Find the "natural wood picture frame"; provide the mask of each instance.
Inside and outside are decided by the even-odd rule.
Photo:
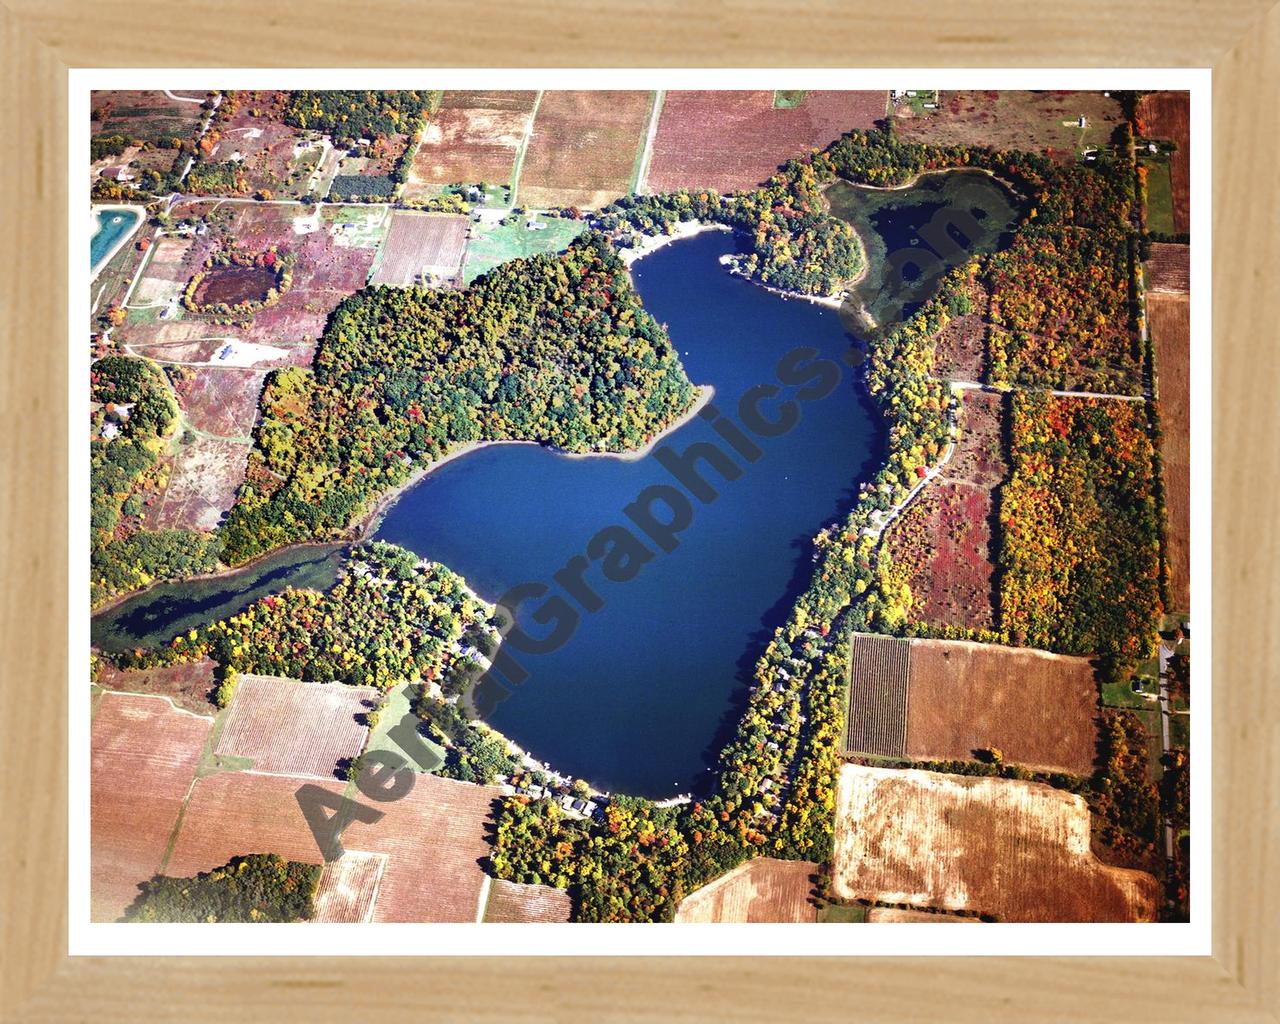
[[[1273,692],[1278,546],[1275,507],[1278,364],[1264,350],[1280,321],[1280,293],[1267,278],[1280,253],[1274,197],[1280,140],[1270,128],[1280,95],[1280,6],[1239,0],[1209,10],[1185,0],[1110,6],[1092,0],[1012,12],[996,3],[894,6],[892,16],[830,2],[769,8],[722,7],[696,16],[668,0],[626,10],[571,0],[552,12],[494,4],[452,13],[389,0],[358,8],[324,1],[263,7],[238,0],[198,7],[164,1],[145,10],[53,0],[12,0],[0,9],[0,74],[4,87],[6,273],[0,290],[0,392],[6,430],[0,437],[0,653],[4,660],[0,737],[8,784],[1,790],[0,1003],[4,1020],[348,1020],[354,1011],[407,1019],[496,1020],[770,1020],[789,1017],[923,1021],[1280,1020],[1280,888],[1273,865],[1280,807],[1280,726]],[[175,66],[185,62],[233,66],[771,66],[1173,66],[1214,68],[1214,577],[1213,949],[1212,958],[1005,959],[544,959],[502,956],[420,962],[353,957],[245,959],[172,958],[155,960],[67,957],[67,655],[66,214],[67,68],[78,66]],[[198,50],[180,29],[198,25]]]

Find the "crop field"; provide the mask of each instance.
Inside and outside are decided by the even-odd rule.
[[[438,192],[440,186],[461,183],[511,184],[517,156],[525,141],[538,95],[535,91],[446,91],[437,110],[430,119],[414,157],[404,195],[412,197]]]
[[[200,777],[193,786],[165,872],[171,877],[188,877],[226,863],[231,857],[249,853],[275,853],[286,859],[315,864],[322,863],[322,853],[298,803],[296,793],[304,785],[316,786],[333,794],[335,802],[341,798],[346,784],[242,771],[227,771]],[[361,848],[359,844],[349,843],[352,848]],[[333,814],[333,806],[326,813]]]
[[[970,760],[978,750],[1000,749],[1005,762],[1037,769],[1088,776],[1093,769],[1097,746],[1098,693],[1092,665],[1086,658],[1055,655],[1035,650],[956,641],[911,640],[910,681],[905,749],[908,757],[919,760]]]
[[[234,502],[237,490],[244,479],[250,446],[246,443],[196,435],[182,445],[171,459],[167,484],[160,501],[149,510],[147,526],[156,528],[215,529]]]
[[[817,919],[817,909],[811,898],[818,869],[816,864],[804,861],[786,861],[769,858],[756,858],[745,863],[689,895],[678,906],[675,917],[676,923],[814,923]]]
[[[1187,293],[1190,289],[1190,249],[1188,245],[1165,243],[1152,243],[1150,259],[1144,264],[1145,283],[1148,291]]]
[[[992,526],[996,490],[1008,476],[1002,436],[1004,412],[1002,395],[972,390],[963,391],[956,450],[940,475],[930,481],[885,533],[885,548],[894,562],[905,568],[913,597],[912,619],[934,626],[956,625],[974,629],[993,629],[995,620],[995,544]]]
[[[246,174],[249,191],[267,190],[276,198],[297,198],[308,193],[316,183],[322,157],[326,151],[323,142],[308,140],[305,134],[282,120],[288,94],[281,91],[232,91],[224,95],[209,135],[214,141],[208,158],[217,161],[236,161]]]
[[[480,862],[490,851],[487,835],[493,803],[502,790],[423,775],[416,777],[413,791],[401,800],[375,805],[357,793],[360,804],[381,815],[375,822],[355,821],[341,834],[345,849],[387,856],[371,919],[378,922],[475,922],[480,912],[479,901],[486,877]],[[196,781],[166,873],[183,877],[223,864],[233,855],[248,852],[273,852],[288,859],[319,864],[321,853],[295,796],[302,785],[316,786],[341,798],[345,784],[292,776],[259,774],[256,770],[214,774]]]
[[[207,253],[195,246],[191,237],[159,235],[153,244],[144,274],[130,298],[130,308],[144,308],[152,306],[163,306],[181,297],[185,285],[196,272]]]
[[[254,253],[273,247],[297,255],[291,286],[274,305],[256,312],[249,327],[216,323],[210,317],[178,309],[170,316],[149,315],[144,322],[130,322],[118,331],[119,340],[150,355],[176,362],[213,362],[219,365],[250,366],[308,365],[328,317],[339,302],[366,284],[376,251],[386,233],[391,214],[385,207],[331,206],[295,217],[295,207],[251,203],[198,201],[181,204],[172,211],[175,219],[205,215],[212,225],[208,233],[191,242],[189,252],[166,246],[163,261],[150,261],[136,290],[143,298],[130,306],[157,302],[144,296],[171,294],[175,280],[185,285],[222,238]],[[201,349],[198,357],[158,351],[155,346],[229,341],[259,345],[262,349],[242,349],[261,358],[227,361],[220,343]]]
[[[463,275],[465,283],[469,284],[495,267],[510,260],[545,253],[560,252],[587,228],[581,220],[539,216],[536,219],[547,226],[542,230],[530,230],[526,227],[529,218],[523,215],[509,225],[477,223],[472,226],[472,238],[468,245]]]
[[[412,792],[402,800],[380,806],[387,816],[373,824],[355,823],[346,834],[351,848],[383,852],[391,856],[372,919],[378,922],[475,922],[481,914],[479,903],[486,877],[480,862],[491,853],[488,837],[494,801],[501,796],[501,789],[444,779],[433,775],[418,775]]]
[[[253,759],[255,771],[333,779],[339,760],[359,755],[368,730],[357,718],[375,705],[380,695],[375,689],[338,684],[304,683],[277,677],[242,675],[215,749],[218,754]]]
[[[215,666],[209,658],[193,662],[188,662],[142,670],[123,671],[104,661],[100,665],[97,681],[105,690],[166,697],[180,708],[198,715],[212,715],[217,710],[208,698],[214,686],[213,671]]]
[[[176,710],[165,698],[107,693],[100,700],[91,725],[91,914],[94,921],[116,921],[135,899],[138,885],[158,873],[212,724],[213,719]]]
[[[1156,366],[1162,433],[1161,454],[1166,495],[1168,556],[1170,575],[1170,598],[1174,611],[1190,611],[1190,296],[1183,294],[1147,293],[1147,306],[1150,331],[1156,347]]]
[[[324,865],[315,897],[315,913],[312,920],[317,923],[362,923],[370,920],[387,860],[386,855],[346,850],[341,858]]]
[[[978,918],[966,917],[950,914],[882,907],[874,907],[868,910],[866,917],[867,923],[927,923],[931,924],[972,923],[980,923]]]
[[[457,284],[468,237],[469,218],[461,216],[424,214],[397,210],[393,213],[389,230],[373,266],[369,283],[401,286],[440,281]]]
[[[126,139],[146,142],[156,145],[173,138],[186,142],[193,138],[203,115],[202,104],[205,98],[204,93],[192,93],[176,90],[175,95],[197,98],[202,102],[196,103],[170,99],[162,90],[112,90],[93,92],[91,99],[91,134],[108,136],[123,135]]]
[[[636,91],[551,91],[544,93],[538,107],[518,183],[518,200],[521,205],[535,209],[568,206],[592,210],[632,192],[656,94]]]
[[[809,91],[795,107],[776,108],[772,91],[715,91],[668,91],[664,95],[643,192],[658,193],[683,188],[708,188],[724,193],[751,188],[768,179],[785,161],[824,147],[853,128],[869,128],[886,115],[886,92]]]
[[[907,140],[944,145],[980,145],[998,149],[1037,150],[1058,161],[1071,161],[1083,147],[1106,144],[1124,118],[1119,102],[1098,92],[1050,91],[947,91],[939,91],[938,109],[914,111],[906,104],[899,104],[895,110],[897,131]],[[1088,126],[1081,128],[1077,122],[1084,115]]]
[[[852,640],[848,707],[844,745],[844,751],[891,757],[903,757],[907,728],[911,646],[909,641],[890,637],[856,634]]]
[[[1177,150],[1171,155],[1169,167],[1173,199],[1173,216],[1174,230],[1179,233],[1190,231],[1190,159],[1189,92],[1157,92],[1145,95],[1139,100],[1136,112],[1139,134],[1143,138],[1172,141],[1177,144]]]
[[[1040,784],[1000,778],[949,776],[920,771],[887,769],[845,764],[840,769],[833,865],[833,889],[838,897],[981,913],[1006,922],[1127,922],[1155,920],[1160,906],[1160,886],[1150,874],[1102,865],[1090,851],[1091,815],[1083,798]]]
[[[483,919],[485,923],[564,923],[569,921],[572,907],[570,897],[567,891],[542,885],[531,885],[514,883],[494,878],[491,882]]]

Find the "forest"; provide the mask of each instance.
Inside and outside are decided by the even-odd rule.
[[[328,133],[337,145],[349,145],[364,137],[372,141],[392,135],[413,133],[422,118],[439,102],[439,92],[403,90],[304,90],[291,93],[285,106],[283,117],[284,122],[301,129]]]
[[[160,455],[177,422],[178,407],[160,371],[145,360],[114,356],[97,361],[90,370],[91,397],[96,406],[91,424],[90,459],[91,602],[94,607],[118,594],[143,587],[157,580],[178,578],[212,570],[217,564],[217,542],[207,534],[183,530],[144,530],[143,525],[147,496],[158,492],[155,476],[160,464]]]
[[[1089,398],[1059,398],[1042,393],[1016,392],[1011,402],[1011,477],[1000,493],[1000,617],[1013,642],[1074,654],[1099,654],[1105,678],[1125,678],[1139,661],[1152,655],[1161,611],[1160,519],[1154,485],[1153,450],[1143,403]]]
[[[688,409],[694,392],[664,331],[642,307],[617,254],[601,235],[584,235],[562,253],[507,262],[462,291],[374,287],[345,300],[333,314],[311,369],[288,369],[275,372],[266,386],[248,476],[224,529],[224,558],[233,565],[290,542],[338,536],[381,495],[458,445],[484,440],[533,440],[569,451],[620,451],[639,447]]]
[[[191,878],[156,877],[144,884],[138,898],[125,914],[125,921],[151,923],[283,923],[310,920],[314,911],[314,898],[322,870],[321,865],[287,861],[274,854],[252,854],[232,858],[227,864]]]

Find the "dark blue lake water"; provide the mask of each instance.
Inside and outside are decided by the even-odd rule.
[[[580,620],[570,640],[551,654],[512,652],[530,675],[489,717],[490,722],[540,758],[609,790],[662,797],[699,785],[741,707],[740,693],[764,644],[811,573],[811,539],[819,527],[851,506],[857,485],[873,473],[884,457],[879,419],[844,358],[853,344],[834,310],[776,296],[724,272],[718,258],[734,248],[732,235],[710,232],[663,248],[634,265],[634,278],[645,305],[667,327],[692,382],[716,387],[714,406],[737,422],[739,399],[755,385],[776,384],[778,360],[795,347],[809,347],[841,368],[841,380],[829,397],[795,402],[803,415],[794,429],[780,437],[755,439],[764,454],[754,465],[735,457],[743,475],[729,482],[707,467],[703,474],[720,495],[708,505],[692,498],[693,514],[673,553],[658,552],[630,582],[609,582],[596,564],[584,575],[605,605],[596,613],[577,608]],[[641,532],[622,512],[649,485],[674,483],[655,453],[634,462],[604,457],[571,458],[531,445],[500,445],[476,451],[430,474],[391,508],[376,536],[412,549],[461,573],[485,598],[496,599],[518,583],[541,582],[563,596],[554,576],[601,529],[614,523]],[[714,441],[730,455],[732,450],[704,419],[694,419],[662,442],[676,453],[699,441]],[[790,385],[761,408],[771,417],[797,389]],[[542,605],[543,597],[521,606],[521,623]],[[545,637],[549,628],[529,623],[528,633]]]

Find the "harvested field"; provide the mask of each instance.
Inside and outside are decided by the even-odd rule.
[[[511,184],[517,154],[525,139],[538,95],[535,91],[500,91],[445,91],[438,109],[427,124],[421,144],[415,154],[405,193],[408,197],[430,194],[443,185],[462,183]]]
[[[244,478],[250,448],[246,443],[196,436],[189,443],[183,444],[174,458],[167,486],[159,503],[148,515],[148,526],[202,530],[214,530],[234,502],[237,491]]]
[[[219,754],[253,759],[255,771],[333,779],[339,760],[356,757],[362,750],[368,729],[357,718],[376,704],[380,695],[374,688],[348,686],[336,683],[304,683],[278,677],[242,675],[215,750]]]
[[[266,375],[265,371],[197,367],[181,368],[170,376],[187,421],[195,430],[221,438],[249,442],[257,418],[258,404]]]
[[[475,922],[480,914],[479,900],[486,876],[480,862],[491,852],[487,837],[493,802],[502,790],[423,775],[415,777],[414,791],[399,801],[373,805],[361,796],[360,806],[380,815],[374,822],[354,821],[341,835],[346,849],[388,856],[371,919],[378,922]],[[318,864],[322,855],[299,805],[296,792],[305,784],[332,793],[337,806],[345,784],[290,776],[260,774],[255,772],[222,772],[197,780],[166,873],[182,877],[218,866],[240,852],[273,852],[288,859]]]
[[[459,275],[467,242],[469,221],[467,217],[395,211],[392,216],[390,228],[372,270],[370,284],[408,286],[437,280],[460,284]]]
[[[986,372],[986,318],[989,308],[989,295],[981,285],[976,285],[971,296],[972,309],[970,313],[952,319],[935,337],[934,375],[942,379],[981,382]]]
[[[199,778],[193,787],[165,873],[173,877],[190,877],[226,863],[234,856],[250,853],[275,853],[286,859],[313,864],[322,862],[321,852],[298,803],[296,793],[304,785],[313,785],[332,793],[336,804],[343,792],[346,784],[247,772],[227,771]],[[362,848],[357,843],[348,843],[354,848]]]
[[[166,697],[180,708],[198,715],[213,715],[217,710],[208,697],[214,687],[213,671],[215,663],[207,659],[142,670],[123,671],[104,661],[100,665],[97,681],[105,690]]]
[[[952,625],[981,630],[995,628],[995,548],[993,528],[996,489],[1003,483],[1009,472],[1003,449],[1004,398],[998,394],[968,389],[961,393],[960,432],[954,453],[941,474],[930,481],[885,533],[884,547],[895,564],[904,568],[913,597],[912,619],[936,627]]]
[[[519,203],[532,208],[575,206],[584,209],[596,209],[625,194],[632,192],[656,94],[636,91],[551,91],[544,93],[538,107],[518,184]]]
[[[1092,772],[1097,746],[1098,693],[1092,664],[1085,658],[1054,655],[1039,651],[956,641],[912,640],[906,742],[906,756],[919,760],[972,760],[977,751],[999,748],[1006,762],[1047,771],[1062,771],[1085,777]]]
[[[186,283],[196,272],[203,257],[198,261],[191,257],[193,253],[193,241],[189,238],[159,235],[153,244],[145,273],[130,297],[131,308],[161,305],[181,297]]]
[[[773,91],[704,91],[669,91],[664,94],[646,180],[642,184],[643,192],[656,193],[683,188],[709,188],[724,193],[751,188],[765,181],[787,160],[821,149],[853,128],[869,128],[886,115],[886,92],[809,91],[795,108],[775,108]]]
[[[387,860],[386,855],[346,850],[343,857],[325,864],[315,897],[315,913],[312,920],[316,923],[361,923],[370,921]]]
[[[491,883],[483,920],[487,923],[565,923],[569,921],[572,907],[570,897],[567,891],[542,885],[526,885],[495,879]]]
[[[1039,784],[999,778],[946,776],[923,771],[884,769],[844,764],[839,775],[832,886],[839,897],[982,913],[1007,922],[1118,922],[1151,921],[1157,917],[1161,896],[1159,884],[1147,873],[1104,866],[1090,852],[1090,813],[1083,798]]]
[[[175,709],[167,700],[158,697],[104,693],[91,724],[91,916],[94,921],[117,921],[136,898],[138,885],[158,874],[213,721]]]
[[[852,641],[848,709],[844,742],[844,751],[900,758],[905,749],[908,708],[911,645],[908,641],[890,637],[856,634]]]
[[[1167,553],[1170,575],[1170,599],[1173,611],[1190,612],[1190,296],[1148,292],[1147,309],[1150,329],[1156,351],[1156,367],[1162,434],[1161,452],[1167,511]]]
[[[675,917],[676,923],[816,923],[817,909],[811,898],[819,865],[803,861],[785,861],[768,858],[755,858],[692,893],[679,904]]]
[[[1186,293],[1190,291],[1190,246],[1170,243],[1153,243],[1151,249],[1151,257],[1144,265],[1146,287],[1148,291]]]
[[[193,138],[203,115],[204,94],[176,92],[180,96],[189,95],[200,99],[199,103],[170,99],[163,90],[111,90],[93,92],[91,98],[91,135],[106,136],[122,135],[129,140],[137,140],[158,146],[175,138],[185,142]]]
[[[1188,91],[1177,92],[1158,92],[1145,95],[1139,100],[1136,111],[1139,135],[1144,138],[1172,141],[1178,145],[1170,159],[1170,173],[1173,196],[1174,230],[1179,233],[1190,232],[1190,125],[1190,97]]]
[[[939,91],[937,110],[915,112],[905,102],[895,107],[896,129],[904,139],[941,145],[976,145],[994,148],[1040,151],[1059,161],[1071,161],[1083,147],[1105,144],[1125,118],[1118,102],[1097,92],[1053,91],[958,91]],[[1083,114],[1088,125],[1082,129],[1077,122]]]

